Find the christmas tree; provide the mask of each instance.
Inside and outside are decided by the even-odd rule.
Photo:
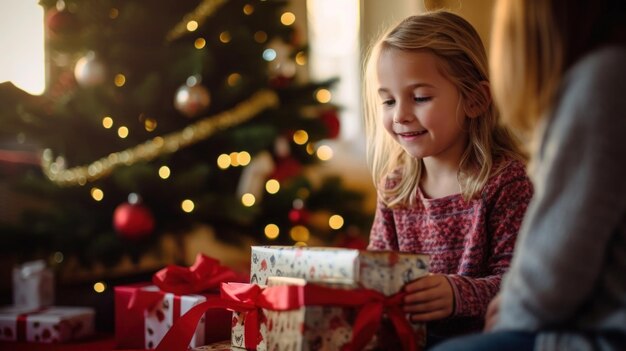
[[[15,189],[37,200],[34,206],[27,206],[20,221],[0,223],[4,250],[27,257],[56,252],[80,258],[83,263],[116,264],[125,254],[136,260],[148,250],[152,250],[163,233],[181,235],[200,222],[211,226],[220,239],[235,242],[245,236],[260,244],[305,244],[314,238],[318,242],[331,244],[348,232],[362,233],[371,222],[362,205],[362,194],[346,189],[339,178],[329,178],[317,183],[304,176],[303,168],[329,157],[330,148],[322,142],[339,136],[338,106],[332,103],[330,90],[335,81],[311,82],[305,78],[307,53],[304,33],[294,25],[294,14],[286,10],[285,0],[200,0],[186,1],[156,0],[40,0],[45,10],[48,75],[47,91],[40,97],[30,96],[5,83],[0,88],[0,101],[5,107],[0,114],[0,140],[6,145],[19,145],[22,150],[34,150],[36,166],[3,168],[2,177]]]

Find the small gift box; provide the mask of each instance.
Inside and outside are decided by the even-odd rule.
[[[143,348],[152,349],[156,347],[175,322],[191,308],[206,301],[219,300],[219,283],[236,279],[236,274],[228,268],[219,265],[218,261],[203,255],[198,255],[196,261],[192,267],[169,266],[155,274],[153,281],[154,285],[143,283],[115,287],[115,333],[117,348]],[[208,342],[213,342],[228,339],[230,334],[231,318],[231,313],[225,310],[215,309],[207,312],[199,322],[188,346],[194,347],[203,345]]]
[[[0,340],[11,341],[20,341],[46,343],[56,343],[79,339],[85,337],[92,335],[94,331],[94,319],[95,313],[94,309],[85,307],[67,307],[55,306],[32,310],[12,306],[8,307],[0,308]]]
[[[51,269],[47,268],[44,260],[38,260],[25,263],[13,268],[13,303],[17,308],[32,309],[36,309],[53,305],[54,295],[54,275]]]

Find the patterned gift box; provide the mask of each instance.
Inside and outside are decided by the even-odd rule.
[[[0,308],[0,340],[9,341],[21,341],[45,343],[56,343],[79,339],[85,337],[92,335],[94,331],[94,321],[95,313],[94,309],[85,307],[67,307],[55,306],[32,310],[10,306]]]
[[[267,328],[266,349],[271,350],[316,350],[339,351],[352,341],[352,329],[357,313],[356,309],[345,307],[323,306],[304,306],[296,310],[288,311],[265,311]],[[267,286],[294,285],[304,286],[308,283],[302,278],[277,277],[269,277]],[[325,282],[324,286],[343,289],[357,288],[355,284],[346,284]],[[376,339],[372,339],[363,350],[370,350],[376,347]]]
[[[54,276],[52,270],[48,268],[43,260],[38,260],[25,263],[13,268],[13,305],[19,308],[30,309],[34,310],[43,307],[52,306],[54,298]]]
[[[251,283],[266,284],[268,278],[272,276],[280,276],[301,278],[311,282],[322,281],[331,281],[349,284],[356,283],[365,288],[370,288],[389,295],[399,291],[406,283],[428,274],[429,256],[425,255],[404,253],[389,251],[367,251],[351,249],[320,247],[264,246],[251,246]]]
[[[152,280],[154,286],[144,283],[115,287],[115,335],[117,348],[155,348],[178,319],[194,306],[206,302],[220,301],[219,290],[220,283],[237,280],[237,274],[229,268],[221,265],[219,261],[198,252],[193,266],[188,267],[169,265],[154,274]],[[200,318],[192,339],[189,343],[190,347],[199,346],[204,344],[228,339],[230,333],[231,313],[224,309],[211,309]]]
[[[352,284],[356,287],[375,290],[388,296],[400,291],[405,284],[427,274],[428,273],[429,257],[425,255],[403,253],[388,251],[362,251],[351,249],[312,247],[272,246],[253,246],[251,264],[251,283],[267,284],[269,277],[285,277],[302,278],[309,282],[321,282],[339,284]],[[247,344],[245,338],[245,314],[233,312],[233,326],[231,334],[231,342],[233,346],[242,347]],[[263,351],[267,350],[268,327],[263,318],[260,327],[259,340],[256,341],[256,350]],[[425,326],[421,324],[413,324],[412,326],[421,344],[425,341]],[[317,313],[323,319],[334,320],[333,328],[338,328],[337,324],[340,319],[331,314],[338,312],[325,312],[330,314],[326,315],[318,311],[311,310],[311,314]],[[333,337],[337,337],[342,333],[336,332]],[[348,316],[344,313],[343,317],[349,320]],[[382,328],[383,333],[389,328]],[[320,311],[328,311],[326,307]]]
[[[116,344],[118,348],[144,348],[151,349],[155,348],[176,320],[194,306],[210,299],[219,299],[218,293],[201,295],[197,294],[181,295],[162,292],[155,286],[144,283],[115,287],[115,328]],[[201,346],[208,342],[227,339],[230,332],[231,313],[225,310],[209,310],[201,320],[189,345],[191,347]],[[160,294],[158,300],[147,303],[147,309],[142,307],[132,308],[128,305],[134,294],[140,300],[144,298],[155,299],[153,294]],[[143,302],[139,301],[138,306],[146,306]],[[210,323],[205,323],[206,318]]]

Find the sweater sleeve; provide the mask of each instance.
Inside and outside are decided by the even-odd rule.
[[[399,250],[395,224],[392,211],[380,200],[378,200],[375,215],[371,229],[368,250]]]
[[[515,243],[522,221],[532,196],[532,186],[529,179],[522,170],[518,170],[512,179],[498,188],[486,220],[487,236],[486,236],[488,251],[486,257],[485,270],[480,278],[476,278],[462,275],[448,275],[455,294],[455,310],[453,316],[460,317],[483,317],[489,303],[499,290],[502,276],[508,269],[511,261]]]
[[[626,69],[622,68],[626,60],[626,50],[605,50],[577,64],[568,75],[550,123],[545,133],[535,176],[535,195],[524,222],[511,268],[503,284],[499,321],[495,329],[518,329],[533,330],[556,327],[571,320],[591,296],[602,271],[610,237],[618,227],[626,211],[626,121],[624,117],[626,101],[622,95],[626,89]]]

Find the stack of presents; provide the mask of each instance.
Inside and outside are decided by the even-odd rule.
[[[191,350],[199,351],[222,350],[381,350],[421,350],[425,343],[425,325],[418,323],[411,323],[401,308],[404,284],[428,274],[428,256],[395,252],[378,252],[336,248],[276,246],[252,246],[250,282],[237,282],[236,274],[213,259],[200,254],[192,267],[169,266],[156,273],[152,283],[119,286],[115,288],[116,319],[115,324],[117,347],[123,349]]]
[[[425,325],[410,322],[401,308],[405,284],[427,274],[429,258],[423,255],[335,248],[274,246],[252,246],[250,280],[243,283],[237,274],[214,259],[200,254],[191,267],[169,266],[156,273],[150,282],[115,287],[115,336],[117,349],[153,349],[166,351],[255,350],[261,351],[292,350],[420,350],[425,345]],[[54,343],[78,339],[94,334],[94,312],[92,308],[54,306],[53,274],[42,261],[35,261],[14,268],[14,305],[0,308],[0,340]]]
[[[90,336],[94,333],[94,322],[95,312],[94,308],[84,307],[54,306],[54,274],[52,270],[46,267],[45,261],[40,260],[25,263],[13,268],[13,305],[0,308],[0,341],[17,341],[43,343],[57,343],[75,340]]]

